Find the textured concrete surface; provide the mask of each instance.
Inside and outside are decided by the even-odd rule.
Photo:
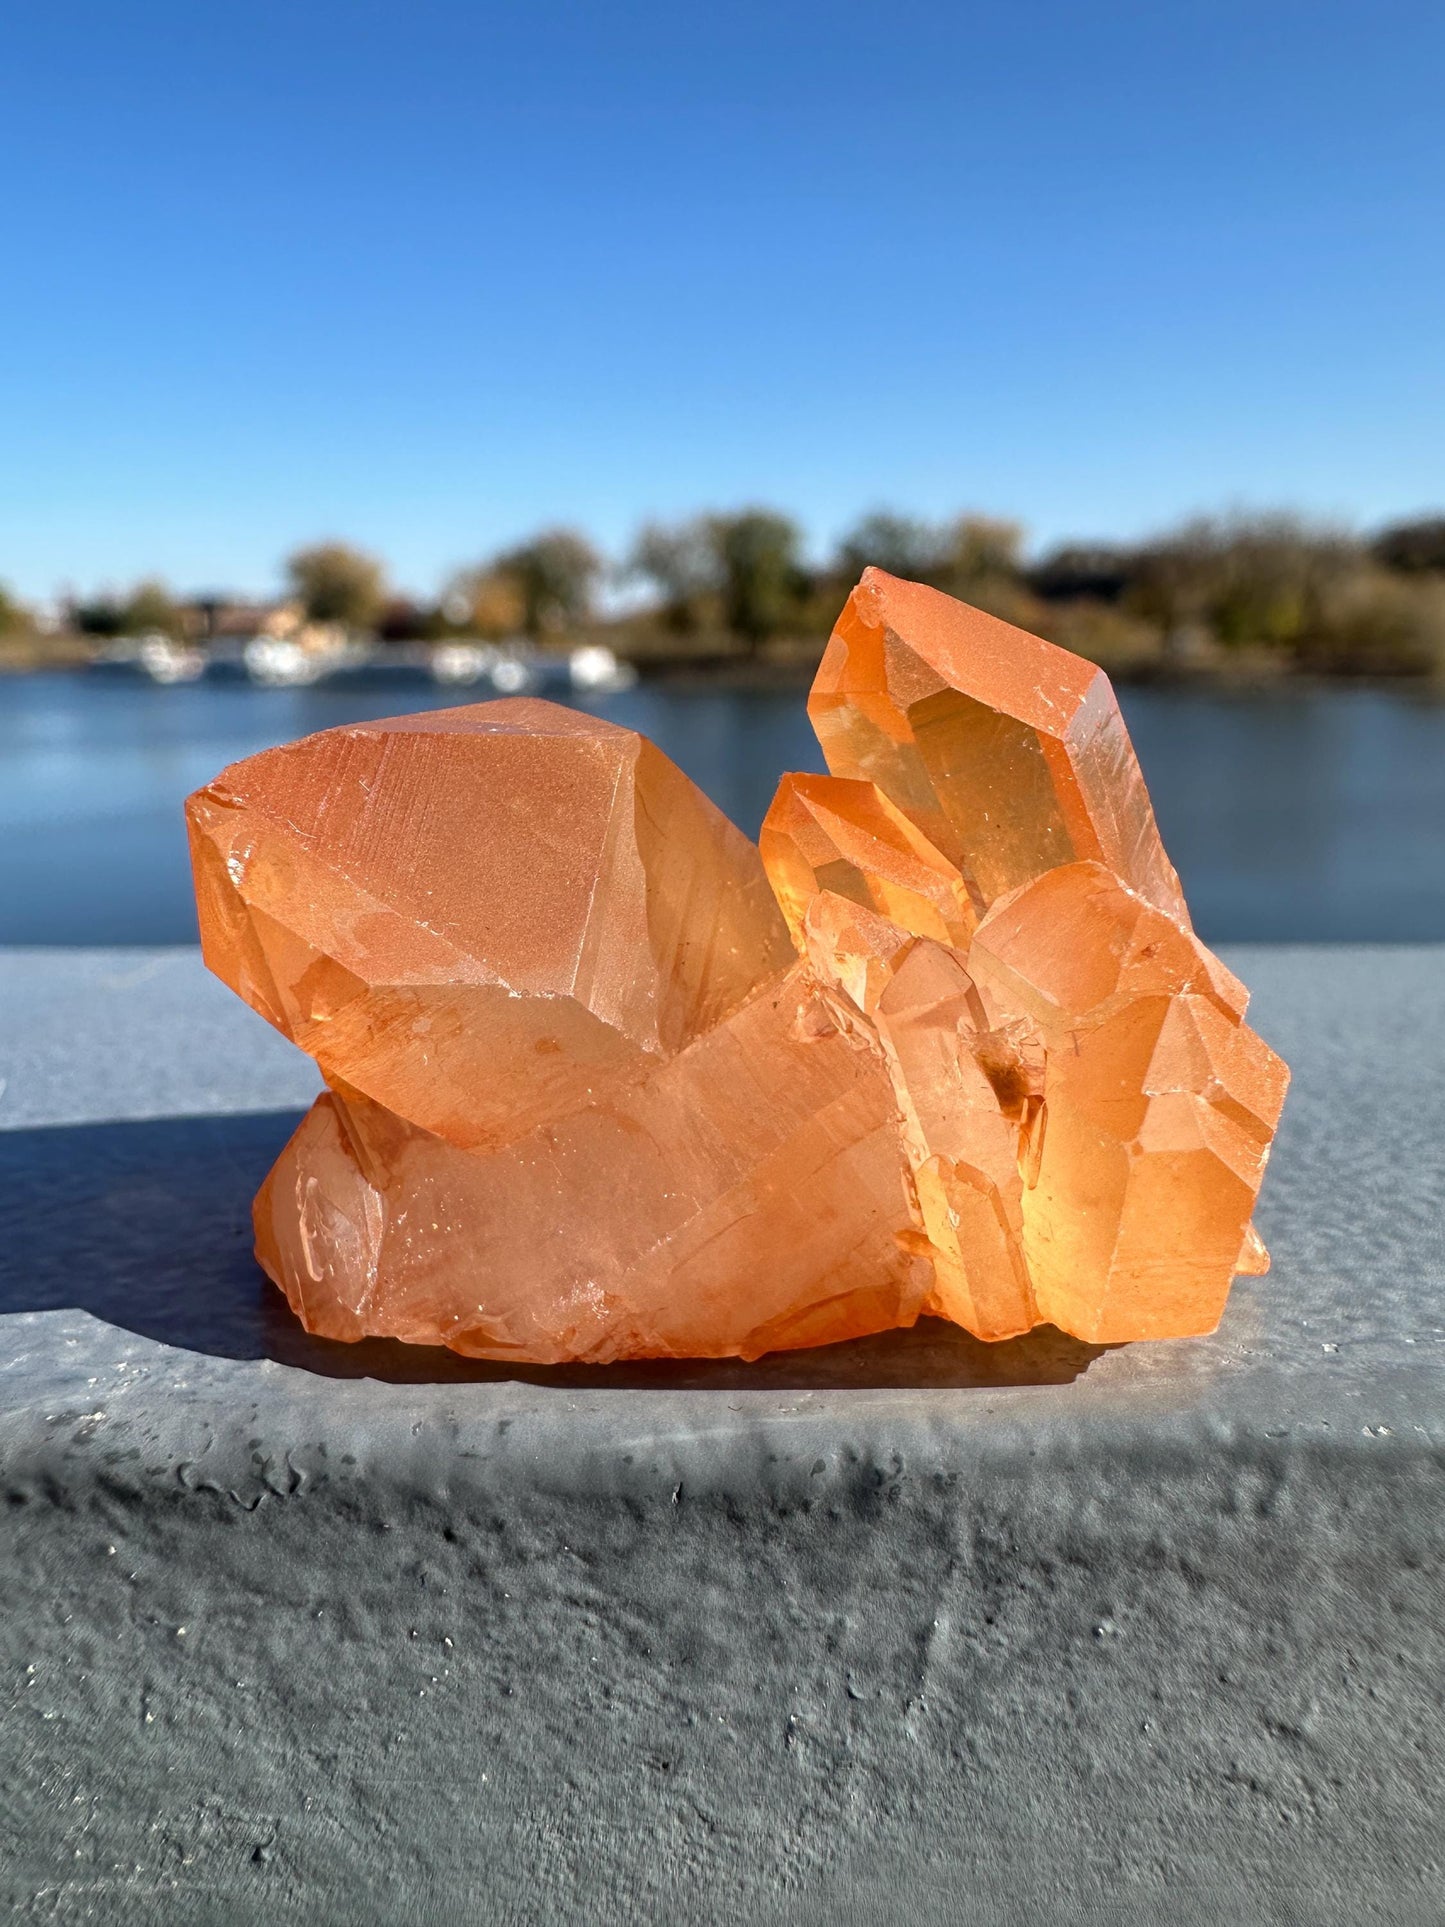
[[[193,946],[150,949],[0,949],[0,1129],[308,1106],[321,1086],[315,1065],[261,1021],[237,1024],[235,995],[202,968]]]
[[[310,1090],[309,1072],[181,953],[0,953],[0,1880],[0,1896],[19,1919],[662,1921],[1445,1921],[1445,1476],[1445,1239],[1445,950],[1231,951],[1296,1079],[1260,1216],[1276,1270],[1238,1285],[1216,1338],[1099,1353],[1051,1334],[986,1349],[939,1325],[832,1351],[737,1365],[517,1374],[393,1346],[329,1347],[298,1332],[247,1256],[248,1198]]]

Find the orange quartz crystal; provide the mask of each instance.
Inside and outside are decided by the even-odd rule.
[[[1144,783],[1108,678],[1083,659],[936,591],[869,568],[852,594],[824,654],[809,701],[809,713],[833,776],[873,781],[958,870],[979,914],[1010,889],[1078,857],[1100,860],[1133,890],[1185,924],[1188,917],[1179,881],[1163,850]]]
[[[938,1314],[995,1339],[1047,1322],[1095,1342],[1207,1332],[1219,1321],[1232,1275],[1268,1264],[1250,1220],[1288,1073],[1243,1019],[1247,993],[1194,935],[1107,678],[1081,660],[933,591],[868,570],[838,622],[809,703],[831,774],[784,776],[756,849],[643,737],[541,701],[502,701],[329,731],[232,766],[187,804],[205,960],[254,1007],[316,1059],[327,1084],[256,1199],[257,1255],[309,1329],[335,1339],[383,1335],[516,1362],[742,1354],[849,1338]]]
[[[241,996],[316,1059],[328,1084],[256,1200],[257,1253],[310,1330],[336,1339],[385,1334],[487,1357],[542,1361],[758,1353],[914,1322],[929,1286],[929,1268],[910,1243],[911,1205],[886,1067],[835,1026],[815,978],[795,956],[756,850],[663,755],[637,734],[545,702],[515,699],[330,731],[235,764],[188,802],[205,961]]]

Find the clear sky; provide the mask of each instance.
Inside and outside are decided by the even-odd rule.
[[[0,576],[29,594],[164,573],[180,588],[266,588],[289,545],[331,533],[377,547],[413,588],[544,522],[575,521],[615,551],[643,516],[762,501],[795,510],[818,545],[878,503],[938,514],[968,505],[1020,517],[1037,538],[1137,533],[1199,506],[1281,504],[1368,521],[1445,502],[1445,11],[1436,0],[1012,0],[654,3],[452,0],[16,0],[0,40],[3,194],[0,204]]]

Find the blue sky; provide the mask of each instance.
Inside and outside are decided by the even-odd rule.
[[[248,0],[233,6],[20,0],[0,40],[3,190],[0,194],[0,576],[30,594],[164,573],[180,587],[267,587],[288,545],[328,533],[376,546],[414,588],[544,522],[575,521],[617,550],[642,517],[761,500],[794,509],[818,545],[882,502],[936,514],[971,505],[1020,517],[1037,538],[1138,533],[1198,506],[1282,503],[1367,522],[1445,501],[1445,17],[1438,4],[1010,0],[1012,4],[457,4],[452,0]]]

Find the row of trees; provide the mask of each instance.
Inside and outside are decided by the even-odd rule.
[[[455,636],[565,638],[605,629],[615,648],[638,657],[756,655],[781,648],[804,654],[826,635],[851,584],[868,563],[949,591],[1117,668],[1245,654],[1323,671],[1410,673],[1445,672],[1445,515],[1394,524],[1369,538],[1284,515],[1195,520],[1154,539],[1130,545],[1065,545],[1030,560],[1018,525],[974,514],[934,523],[888,511],[870,514],[848,533],[825,563],[808,562],[799,524],[775,510],[759,508],[644,526],[625,559],[610,565],[585,536],[571,529],[550,529],[452,577],[433,601],[398,596],[378,559],[341,542],[297,550],[285,564],[289,599],[311,620],[397,640]],[[146,581],[130,594],[77,607],[72,625],[91,634],[204,632],[215,602],[180,602],[158,581]],[[0,634],[25,622],[24,609],[0,595]],[[601,591],[610,584],[642,591],[600,615]]]

